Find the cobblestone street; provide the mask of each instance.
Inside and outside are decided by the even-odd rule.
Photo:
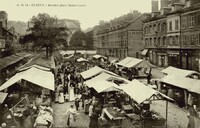
[[[54,122],[53,128],[68,128],[67,125],[67,118],[66,114],[65,114],[67,110],[70,106],[72,104],[74,104],[74,102],[66,102],[63,104],[57,104],[59,103],[53,104],[54,116],[53,114]],[[77,118],[77,123],[75,124],[76,128],[87,128],[89,123],[89,117],[87,114],[86,116],[82,108],[80,106],[79,111],[79,116]]]

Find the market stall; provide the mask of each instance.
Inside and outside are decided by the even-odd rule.
[[[27,113],[29,110],[30,102],[29,104],[29,99],[28,95],[24,95],[26,96],[20,98],[22,99],[18,101],[17,104],[16,104],[9,109],[10,113],[11,111],[11,116],[9,117],[11,117],[8,121],[10,126],[14,126],[18,127],[21,126],[21,127],[23,126],[24,118],[30,114],[29,112],[27,115]],[[11,118],[13,121],[10,122]]]
[[[115,108],[111,107],[106,107],[108,108],[104,108],[103,110],[100,118],[108,123],[107,126],[111,128],[122,128],[122,122],[124,118],[125,120],[125,115],[124,111],[123,111],[119,109],[114,107]]]
[[[168,100],[172,101],[174,100],[170,98],[155,90],[145,85],[137,80],[134,80],[128,84],[121,86],[120,88],[136,102],[136,104],[140,109],[141,113],[140,114],[142,123],[143,122],[142,126],[146,128],[147,127],[147,123],[148,121],[148,125],[154,126],[155,124],[160,125],[166,125],[167,127],[167,124],[165,124],[167,120],[168,101]],[[162,99],[166,100],[166,118],[160,116],[160,114],[152,111],[150,111],[150,104],[152,100],[164,100]],[[154,122],[153,123],[149,124],[150,122]]]
[[[97,66],[93,67],[83,72],[81,72],[81,76],[82,76],[84,80],[86,80],[96,76],[102,73],[103,72],[105,72],[112,75],[118,76],[118,75],[114,73],[101,68]]]
[[[45,128],[51,128],[53,124],[53,109],[50,107],[43,106],[39,106],[39,111],[37,115],[37,117],[35,121],[34,126],[36,128],[42,128],[40,127]]]

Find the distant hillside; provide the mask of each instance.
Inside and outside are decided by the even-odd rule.
[[[8,21],[8,28],[14,27],[16,32],[22,35],[24,35],[25,34],[28,27],[28,24],[26,22],[18,21]]]

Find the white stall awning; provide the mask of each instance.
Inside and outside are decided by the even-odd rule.
[[[54,74],[52,72],[48,71],[41,70],[37,68],[33,67],[31,68],[26,70],[22,72],[18,73],[12,77],[7,81],[0,87],[0,91],[5,89],[12,85],[18,81],[22,80],[22,79],[37,85],[51,90],[54,90],[55,86],[54,88]]]

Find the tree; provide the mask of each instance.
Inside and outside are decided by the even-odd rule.
[[[47,59],[49,57],[49,53],[52,54],[54,49],[55,48],[62,47],[63,44],[67,42],[68,33],[68,29],[66,27],[59,23],[59,21],[56,17],[52,17],[45,13],[41,14],[40,12],[37,16],[33,16],[31,20],[30,19],[30,24],[33,26],[28,29],[29,34],[27,34],[23,37],[22,42],[33,42],[33,49],[38,49],[45,48],[46,50],[46,55]]]
[[[72,36],[69,43],[71,45],[69,46],[78,47],[86,45],[84,43],[85,40],[86,42],[86,37],[85,33],[84,33],[81,31],[76,31]]]
[[[91,49],[92,48],[91,43],[92,45],[92,39],[89,39],[91,38],[87,36],[84,32],[80,31],[76,31],[72,36],[69,43],[70,45],[71,46],[75,48],[79,47],[77,48]]]

